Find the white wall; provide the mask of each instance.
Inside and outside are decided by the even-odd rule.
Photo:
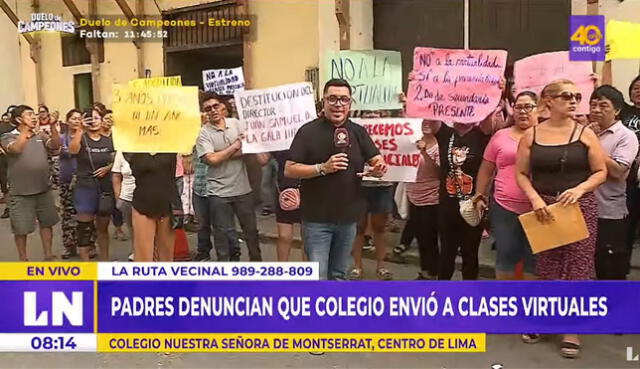
[[[3,11],[0,11],[0,45],[2,45],[2,56],[0,56],[0,81],[2,81],[0,88],[0,113],[4,113],[8,105],[24,103],[24,91],[22,81],[21,59],[19,41],[19,35],[17,29]],[[8,3],[10,7],[14,4],[10,1]],[[24,39],[23,43],[28,43]]]

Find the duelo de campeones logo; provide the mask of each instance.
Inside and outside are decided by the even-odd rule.
[[[63,21],[61,16],[48,13],[33,13],[31,16],[30,21],[26,22],[22,21],[18,21],[18,31],[22,34],[43,31],[48,31],[68,33],[72,34],[75,33],[75,23],[70,21]]]

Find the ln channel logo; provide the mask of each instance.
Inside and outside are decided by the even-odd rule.
[[[72,292],[72,298],[70,302],[67,298],[64,292],[55,291],[51,293],[51,322],[49,318],[49,311],[43,311],[37,312],[38,306],[38,301],[37,292],[33,291],[26,291],[24,294],[24,326],[63,326],[63,318],[66,318],[72,326],[83,326],[83,292],[77,291]]]
[[[570,21],[570,43],[569,48],[571,61],[605,61],[605,19],[603,15],[572,15]]]

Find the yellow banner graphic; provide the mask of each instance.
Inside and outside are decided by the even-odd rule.
[[[34,280],[95,280],[97,277],[97,263],[48,262],[3,262],[0,271],[0,280],[21,280],[25,281]]]
[[[486,352],[486,335],[477,333],[449,334],[436,334],[358,333],[250,333],[243,334],[233,333],[185,333],[163,334],[146,333],[108,334],[98,333],[98,352],[261,352],[308,352],[312,351],[333,352]]]
[[[114,118],[113,137],[115,149],[122,152],[169,153],[190,153],[198,136],[201,122],[198,99],[198,87],[164,87],[138,88],[127,86],[113,85],[113,112]]]
[[[128,87],[135,87],[139,88],[144,87],[161,87],[182,86],[181,76],[171,76],[167,77],[157,77],[137,79],[132,80],[128,82]]]
[[[625,22],[613,20],[609,20],[606,27],[606,42],[609,47],[609,51],[606,55],[606,60],[621,59],[640,59],[640,23]]]

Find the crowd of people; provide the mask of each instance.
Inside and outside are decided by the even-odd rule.
[[[362,255],[368,233],[376,250],[376,277],[382,281],[394,278],[385,265],[387,220],[399,212],[397,184],[367,179],[384,176],[388,168],[379,149],[363,127],[353,122],[350,117],[374,118],[403,115],[404,111],[351,111],[352,89],[347,81],[337,79],[326,82],[317,118],[300,127],[288,151],[243,155],[244,122],[238,120],[233,99],[202,91],[200,98],[202,127],[192,153],[116,153],[110,131],[115,123],[111,111],[98,102],[85,111],[70,109],[62,120],[43,105],[36,110],[26,105],[10,106],[0,123],[0,179],[6,210],[2,217],[10,219],[20,261],[28,260],[26,237],[39,227],[45,259],[54,261],[52,228],[61,220],[64,260],[79,255],[82,260],[109,260],[109,223],[115,226],[115,239],[131,240],[131,261],[173,261],[175,230],[191,222],[182,200],[186,196],[193,205],[197,227],[197,261],[211,260],[213,250],[217,261],[238,261],[245,243],[250,261],[262,261],[257,216],[275,213],[278,234],[277,261],[289,261],[295,225],[299,223],[303,241],[303,259],[318,262],[321,280],[363,279]],[[452,280],[458,254],[462,259],[462,279],[477,280],[479,271],[478,251],[484,229],[495,239],[497,280],[515,279],[517,264],[523,263],[524,279],[561,280],[626,279],[640,214],[640,189],[638,183],[638,134],[640,130],[640,75],[629,86],[630,105],[619,90],[611,85],[611,65],[607,65],[591,96],[584,96],[571,80],[553,80],[538,94],[526,90],[515,95],[510,83],[500,82],[505,95],[492,114],[476,124],[424,120],[416,149],[421,155],[415,182],[406,184],[399,195],[408,201],[408,216],[401,243],[393,251],[401,255],[416,238],[420,257],[419,280]],[[517,216],[532,211],[541,223],[555,221],[549,206],[555,203],[580,205],[590,236],[583,240],[534,255]],[[564,335],[560,352],[567,357],[576,357],[581,347],[577,335]],[[589,98],[589,115],[577,115],[578,103]],[[538,334],[525,334],[522,339],[531,344],[540,340]],[[263,209],[256,211],[256,198],[262,197]],[[236,230],[236,218],[242,230],[242,241]]]

